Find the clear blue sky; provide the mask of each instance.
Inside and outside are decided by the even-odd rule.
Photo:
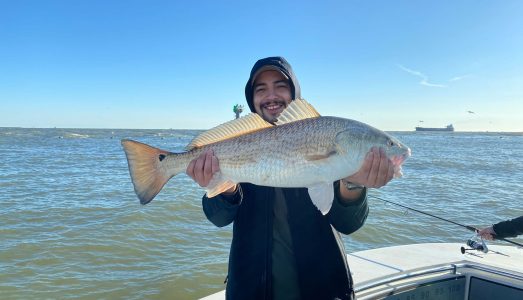
[[[107,128],[210,128],[233,118],[232,106],[237,103],[245,104],[244,87],[251,67],[257,59],[281,54],[291,63],[302,87],[302,96],[314,105],[321,114],[357,119],[384,130],[412,130],[416,126],[444,126],[452,122],[458,131],[523,131],[523,1],[278,1],[21,1],[2,1],[0,12],[0,126]]]

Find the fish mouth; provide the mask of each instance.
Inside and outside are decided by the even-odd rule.
[[[400,155],[396,155],[392,156],[390,160],[393,164],[394,168],[394,173],[393,177],[396,178],[402,177],[403,173],[402,172],[402,165],[405,160],[409,157],[411,156],[411,151],[408,147],[406,152]]]

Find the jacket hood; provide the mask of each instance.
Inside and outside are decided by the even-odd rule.
[[[262,69],[272,69],[277,70],[284,74],[289,80],[291,91],[292,100],[293,99],[301,98],[301,90],[297,79],[294,73],[290,64],[282,57],[267,57],[257,61],[251,70],[250,75],[245,87],[245,94],[246,100],[251,112],[255,112],[253,100],[253,81]]]

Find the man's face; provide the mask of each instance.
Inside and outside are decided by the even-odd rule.
[[[280,114],[287,106],[291,101],[291,90],[288,79],[280,72],[272,70],[260,73],[256,78],[253,85],[253,102],[256,113],[258,113],[265,120],[272,123],[277,121],[277,118]]]

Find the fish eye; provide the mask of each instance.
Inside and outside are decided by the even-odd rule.
[[[389,147],[390,147],[394,146],[394,142],[392,140],[388,140],[387,145]]]

